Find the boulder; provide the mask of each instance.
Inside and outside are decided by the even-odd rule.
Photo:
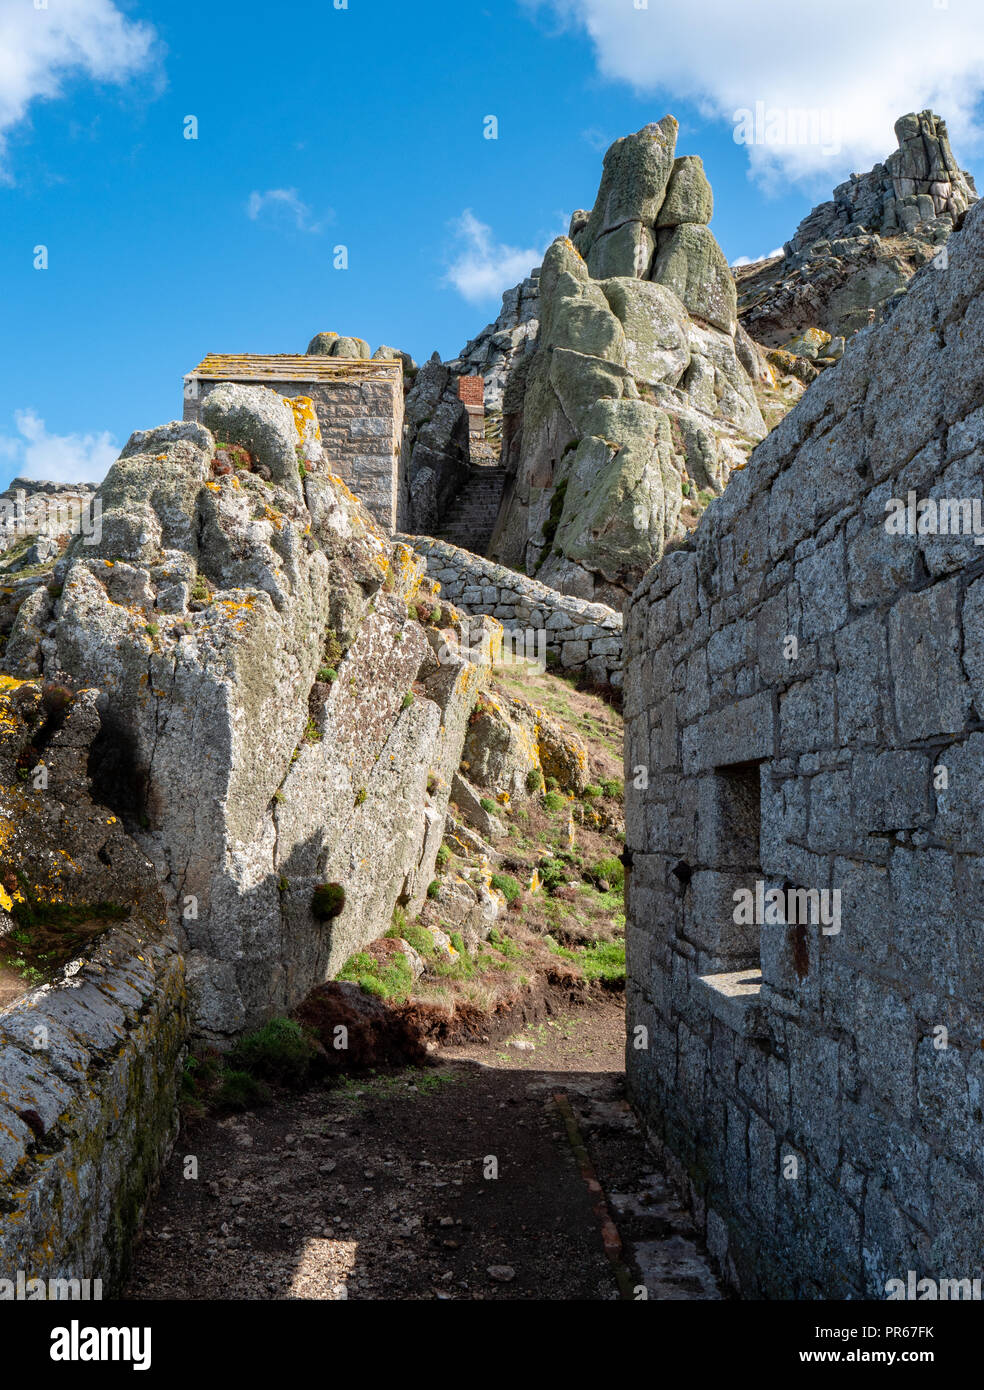
[[[467,411],[458,394],[456,374],[443,364],[436,353],[419,370],[405,399],[405,450],[409,488],[409,531],[420,534],[432,534],[437,530],[451,502],[468,480],[470,472],[469,420]]]
[[[335,332],[322,332],[315,335],[310,342],[306,350],[306,355],[323,355],[330,356],[334,355],[334,347],[339,335]]]
[[[371,355],[368,343],[359,337],[341,336],[334,332],[320,332],[313,337],[306,350],[306,355],[323,355],[343,358],[369,360]]]
[[[245,447],[259,464],[267,469],[273,482],[287,487],[291,493],[300,498],[299,458],[300,437],[293,410],[284,398],[264,387],[222,383],[211,390],[204,398],[201,411],[202,423],[219,439]]]

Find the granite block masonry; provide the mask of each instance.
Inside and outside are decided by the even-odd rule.
[[[238,355],[210,354],[185,378],[183,419],[201,422],[203,398],[221,381],[266,387],[287,398],[305,397],[311,401],[317,416],[327,465],[362,501],[378,524],[389,532],[405,524],[408,504],[408,481],[403,449],[403,370],[401,360],[368,360],[317,355]]]
[[[631,1095],[656,1145],[688,1192],[712,1251],[730,1281],[751,1297],[886,1298],[890,1281],[908,1276],[973,1280],[984,1273],[984,990],[984,734],[984,553],[971,532],[933,523],[945,509],[926,505],[927,524],[891,528],[892,499],[952,499],[969,516],[984,486],[984,213],[978,203],[948,243],[948,257],[919,271],[886,323],[857,334],[851,353],[817,380],[707,510],[688,547],[670,554],[643,579],[627,609],[625,681],[628,883],[628,1072]],[[823,924],[820,895],[839,903],[838,931]],[[738,904],[779,900],[786,908],[748,914]]]
[[[544,660],[562,670],[582,674],[600,685],[622,688],[622,615],[604,605],[565,595],[540,582],[447,542],[424,536],[398,536],[425,561],[429,578],[440,583],[442,596],[470,615],[488,615],[502,621],[509,642],[512,633],[511,650],[539,654],[542,647]]]

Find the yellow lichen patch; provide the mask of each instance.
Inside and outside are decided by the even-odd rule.
[[[13,907],[13,901],[4,887],[0,883],[0,908],[7,912],[11,912]]]
[[[320,430],[318,418],[313,400],[309,397],[303,396],[295,397],[281,397],[291,410],[297,435],[302,440],[308,435],[310,426],[314,425],[314,436],[320,439]]]
[[[227,616],[231,616],[244,610],[252,610],[255,605],[255,599],[253,595],[249,595],[245,600],[216,600],[214,606],[224,610]]]

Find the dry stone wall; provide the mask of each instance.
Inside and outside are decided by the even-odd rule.
[[[0,676],[0,1056],[0,1279],[89,1281],[54,1297],[100,1297],[117,1293],[144,1207],[177,1130],[177,1092],[185,1039],[184,968],[153,867],[115,816],[92,796],[88,765],[101,730],[95,689],[79,690]]]
[[[978,204],[949,243],[946,266],[923,268],[887,324],[860,332],[849,355],[817,381],[707,511],[689,548],[669,555],[645,578],[628,607],[626,645],[628,916],[628,1069],[631,1091],[655,1141],[687,1187],[712,1251],[731,1280],[753,1297],[887,1297],[893,1278],[974,1279],[984,1274],[984,1139],[980,1103],[984,1072],[984,894],[984,550],[979,546],[984,475],[984,216]]]
[[[178,1131],[177,1091],[185,1043],[184,970],[173,939],[115,928],[57,985],[37,990],[0,1016],[0,1279],[90,1280],[88,1297],[94,1296],[94,1281],[101,1281],[103,1298],[119,1292],[143,1211]]]
[[[426,561],[428,577],[439,582],[442,595],[469,614],[490,616],[502,621],[507,636],[515,633],[510,650],[538,655],[542,648],[545,660],[568,672],[582,673],[598,683],[621,688],[623,616],[602,604],[587,602],[559,592],[542,583],[447,542],[422,536],[400,537]]]

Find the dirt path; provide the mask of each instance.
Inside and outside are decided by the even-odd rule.
[[[694,1245],[692,1227],[653,1167],[626,1102],[623,1089],[624,1003],[619,996],[597,1007],[529,1027],[508,1043],[443,1049],[434,1068],[390,1073],[278,1100],[254,1113],[203,1122],[182,1136],[167,1169],[134,1264],[127,1295],[132,1298],[257,1299],[615,1299],[644,1284],[649,1298],[720,1298],[705,1258]],[[183,1177],[188,1154],[198,1158],[198,1180]],[[615,1218],[622,1246],[604,1223],[605,1207]],[[588,1186],[591,1164],[605,1197]]]

